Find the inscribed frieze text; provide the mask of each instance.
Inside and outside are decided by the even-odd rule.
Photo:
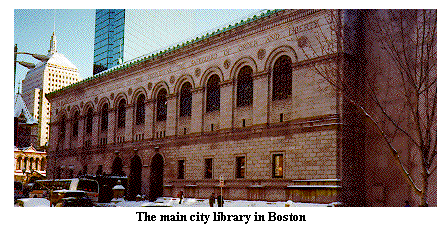
[[[308,23],[298,26],[292,27],[289,29],[289,35],[292,35],[306,31],[312,30],[313,29],[319,26],[319,24],[318,19],[313,21],[312,21]]]

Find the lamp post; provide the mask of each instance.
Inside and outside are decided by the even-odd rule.
[[[27,62],[21,61],[17,61],[17,55],[22,54],[29,55],[38,60],[42,62],[47,62],[49,59],[49,57],[45,56],[46,55],[27,53],[29,52],[18,52],[18,48],[16,43],[14,46],[14,90],[15,92],[16,74],[16,63],[18,63],[23,66],[29,69],[35,68],[35,64]]]

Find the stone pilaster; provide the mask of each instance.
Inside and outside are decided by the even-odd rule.
[[[261,73],[253,76],[253,125],[257,125],[264,124],[268,123],[269,103],[269,80],[268,73]]]
[[[154,125],[154,106],[155,102],[151,101],[147,101],[145,105],[145,128],[144,132],[145,134],[145,138],[151,138],[153,137],[154,129],[153,131]]]
[[[135,105],[133,104],[131,105],[127,105],[126,108],[125,128],[125,140],[127,141],[131,141],[133,140],[133,136],[132,134],[133,130],[134,118],[134,111]]]
[[[233,82],[234,81],[230,80],[229,81],[225,81],[221,83],[220,88],[220,129],[225,129],[232,128],[233,120]]]
[[[72,148],[71,145],[70,139],[71,137],[72,125],[72,121],[67,119],[66,124],[65,139],[64,137],[65,143],[64,148],[68,149]]]
[[[99,114],[93,114],[92,127],[91,140],[92,146],[97,146],[99,142],[98,140],[99,124]]]
[[[83,116],[81,116],[79,117],[78,132],[77,147],[83,147],[84,136],[85,132],[85,117]]]
[[[204,88],[197,88],[199,89],[194,89],[192,93],[192,103],[191,124],[191,133],[195,133],[202,132],[203,116],[203,101],[202,103],[204,92]]]
[[[175,95],[169,95],[167,101],[167,111],[166,130],[166,136],[171,136],[175,135],[176,123],[177,117],[176,119],[177,113],[177,96]]]
[[[109,109],[108,118],[108,126],[107,143],[109,144],[114,143],[115,136],[116,122],[116,111],[112,109]]]

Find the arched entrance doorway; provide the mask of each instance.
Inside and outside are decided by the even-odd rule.
[[[118,155],[114,160],[112,165],[112,169],[111,174],[114,175],[119,176],[123,176],[126,174],[123,171],[123,165],[122,160]]]
[[[163,196],[163,170],[164,164],[163,157],[159,154],[157,154],[153,156],[151,164],[150,185],[150,201],[154,201],[159,197]]]
[[[129,177],[128,196],[128,200],[135,200],[136,195],[142,194],[141,193],[141,183],[142,169],[142,165],[140,157],[136,155],[131,159],[130,172]]]

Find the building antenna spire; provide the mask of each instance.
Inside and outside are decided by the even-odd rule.
[[[53,26],[53,32],[50,43],[50,47],[49,54],[53,54],[53,53],[57,52],[57,43],[55,34],[56,22],[56,10],[53,16],[54,17]]]

